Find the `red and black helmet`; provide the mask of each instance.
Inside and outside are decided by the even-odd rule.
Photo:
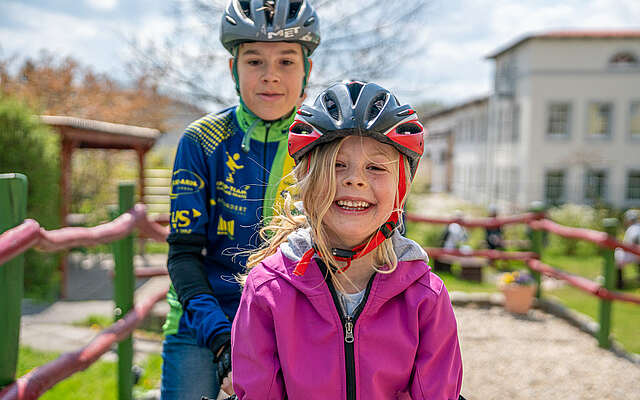
[[[288,144],[289,153],[297,163],[310,151],[317,146],[347,136],[369,136],[394,147],[409,160],[411,178],[414,177],[424,149],[423,128],[414,110],[408,105],[401,105],[391,92],[377,84],[352,81],[351,82],[335,84],[324,91],[318,96],[312,106],[302,106],[298,111],[289,133]]]

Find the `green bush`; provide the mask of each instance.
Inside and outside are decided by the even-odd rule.
[[[603,209],[597,209],[586,205],[566,204],[559,207],[553,208],[548,211],[549,218],[555,222],[564,226],[582,228],[603,231],[602,221],[606,216],[607,210]],[[548,251],[552,254],[558,254],[588,256],[598,255],[599,247],[596,245],[587,241],[563,238],[557,235],[549,234]]]
[[[0,173],[22,173],[28,177],[27,217],[34,219],[47,230],[59,228],[60,224],[59,217],[59,138],[45,126],[41,124],[30,109],[16,100],[6,97],[0,97],[0,165]],[[58,281],[57,270],[58,258],[56,254],[39,253],[32,250],[25,254],[25,296],[43,299],[52,297]]]

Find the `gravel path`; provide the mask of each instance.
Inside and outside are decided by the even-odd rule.
[[[552,315],[534,309],[525,317],[516,316],[504,311],[501,307],[482,308],[473,306],[455,307],[461,344],[464,370],[462,393],[468,400],[511,399],[561,399],[565,400],[614,399],[640,399],[640,366],[598,347],[596,339]]]

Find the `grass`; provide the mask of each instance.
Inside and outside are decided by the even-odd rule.
[[[62,381],[39,397],[43,400],[111,400],[117,398],[117,366],[115,362],[103,361],[97,361],[84,371],[79,372]],[[134,393],[140,393],[158,387],[161,375],[161,355],[148,355],[142,366],[144,372],[138,384],[134,388]],[[27,347],[20,347],[17,376],[22,376],[34,368],[44,364],[57,358],[59,354],[52,352],[45,352],[37,351]]]

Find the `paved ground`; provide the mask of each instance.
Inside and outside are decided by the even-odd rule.
[[[556,317],[535,309],[527,317],[518,317],[506,312],[500,307],[481,307],[469,305],[455,307],[461,341],[464,369],[463,395],[469,399],[640,399],[640,366],[598,347],[594,338]],[[76,293],[75,299],[57,302],[43,309],[26,303],[22,322],[21,343],[41,350],[72,351],[84,346],[98,333],[93,329],[71,326],[71,322],[83,320],[90,314],[112,315],[113,303],[107,299],[112,292],[108,258],[94,257],[93,261],[74,262],[69,283],[82,288],[87,297],[94,296],[100,299],[82,298]],[[138,295],[153,291],[168,283],[167,278],[155,278],[151,280],[141,280],[138,284]],[[139,356],[160,352],[160,342],[136,339],[135,344]],[[166,313],[166,304],[161,304],[155,311],[160,314]],[[158,397],[155,391],[149,394],[148,400]],[[152,263],[163,263],[162,257]],[[113,352],[104,356],[113,359]]]
[[[84,321],[91,315],[112,316],[114,308],[113,297],[113,261],[109,255],[99,254],[87,255],[76,253],[69,256],[68,275],[68,297],[64,300],[49,304],[34,304],[28,301],[24,301],[20,337],[21,344],[43,351],[67,352],[76,350],[88,344],[100,331],[89,327],[75,326],[79,322]],[[149,279],[138,279],[136,283],[136,298],[142,298],[169,285],[169,277],[157,277]],[[159,353],[161,349],[161,342],[137,337],[134,344],[138,359],[149,353]],[[135,264],[138,267],[166,265],[166,255],[150,255],[144,258],[136,257]],[[165,315],[168,310],[167,302],[161,302],[154,307],[152,315]],[[102,357],[109,360],[115,359],[116,353],[111,350]]]

